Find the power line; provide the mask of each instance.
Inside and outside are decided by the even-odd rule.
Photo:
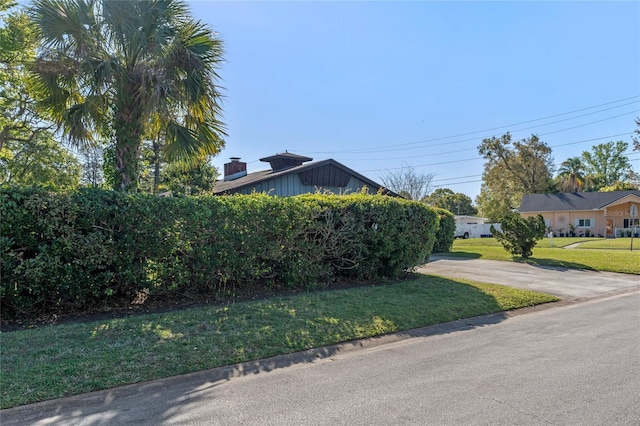
[[[552,148],[571,145],[583,143],[588,142],[616,137],[621,136],[625,136],[633,134],[635,132],[629,132],[625,133],[619,134],[592,139],[582,141],[566,143],[562,144],[550,145]]]
[[[496,130],[544,120],[587,110],[626,101],[640,98],[640,94],[630,97],[597,105],[562,113],[502,126],[460,134],[423,140],[414,142],[391,144],[385,145],[385,147],[397,147],[421,144],[430,142],[467,136],[480,133],[484,133]],[[386,148],[382,151],[372,151],[371,149],[361,148],[363,149],[336,151],[311,151],[308,153],[316,154],[351,153],[374,152],[385,152]],[[630,102],[624,104],[594,112],[549,123],[540,125],[543,126],[573,119],[609,110],[636,103],[637,102]],[[526,130],[540,126],[535,126],[516,130],[517,131]],[[475,140],[478,138],[473,138],[452,143],[457,143],[471,140]],[[434,146],[451,143],[451,142],[439,144],[433,144],[429,146]],[[630,114],[634,112],[630,112],[622,115]]]
[[[364,159],[360,158],[356,159],[339,159],[339,161],[361,161],[392,160],[401,160],[409,158],[417,158],[438,156],[443,155],[454,154],[471,151],[477,151],[477,147],[472,148],[468,148],[451,151],[448,151],[436,153],[423,154],[419,155],[414,155],[410,157],[395,157],[391,158],[387,157],[383,158],[374,158]],[[575,142],[567,143],[563,144],[549,145],[551,148],[569,145],[579,144],[594,141],[611,138],[622,136],[627,136],[632,134],[635,132],[628,132],[608,136]]]
[[[626,133],[612,135],[584,140],[562,144],[554,145],[550,145],[551,148],[562,146],[579,144],[601,140],[620,136],[629,135],[634,132],[628,132]],[[478,157],[434,163],[418,165],[411,167],[422,167],[453,163],[469,161],[477,160],[483,158],[479,156]],[[369,172],[378,172],[390,170],[397,170],[405,168],[403,166],[399,167],[380,169],[373,169],[361,171],[362,173]],[[453,154],[468,151],[472,149],[461,150],[448,152],[445,154]],[[439,154],[431,154],[428,156],[437,155],[441,155]],[[415,156],[411,158],[419,157]]]
[[[474,175],[460,176],[456,177],[430,180],[425,180],[418,183],[424,183],[431,182],[429,183],[437,182],[448,181],[473,177],[478,177],[483,175],[481,174]],[[475,180],[459,182],[452,182],[445,184],[434,185],[434,187],[439,188],[460,184],[473,183],[482,182],[482,178],[478,180]],[[640,152],[636,151],[632,151],[630,152],[622,153],[621,155],[628,157],[640,155]],[[560,163],[554,163],[553,166],[557,168],[561,166],[562,162]]]
[[[430,181],[432,182],[437,182],[451,180],[461,179],[466,178],[482,176],[477,174],[475,174],[477,175],[471,175],[457,177],[451,178],[436,179]]]
[[[434,185],[435,188],[445,188],[449,186],[460,185],[466,184],[469,183],[475,183],[482,182],[482,179],[477,179],[479,180],[469,180],[462,182],[452,182],[446,185]]]
[[[482,160],[482,158],[480,157],[474,157],[476,158],[471,158],[456,160],[447,161],[435,163],[425,164],[414,166],[412,167],[423,167],[443,164],[447,164],[463,162],[477,160]],[[397,167],[395,168],[380,169],[366,170],[362,171],[362,173],[369,172],[383,171],[390,170],[396,170],[404,168],[402,167]]]
[[[475,183],[482,182],[482,179],[478,179],[480,180],[473,180],[469,181],[457,182],[450,183],[445,186],[446,185],[436,185],[433,187],[438,188],[442,188],[446,187],[451,186],[462,184]]]
[[[634,114],[638,112],[640,112],[640,110],[635,110],[633,111],[632,111],[615,116],[591,122],[576,126],[568,128],[542,134],[539,136],[544,136],[568,130],[570,130],[588,125],[594,124],[597,123],[611,119],[621,117],[625,115]]]
[[[629,111],[625,113],[586,123],[580,125],[562,129],[538,135],[539,136],[544,136],[578,128],[612,119],[621,117],[625,115],[634,114],[640,112],[640,110],[636,110],[632,111]],[[393,151],[393,152],[420,149],[426,148],[424,146],[417,147],[393,149],[370,150],[366,153],[381,153]],[[471,141],[477,141],[477,138],[470,138],[457,141],[448,142],[429,145],[431,147],[446,145],[451,145]],[[413,158],[432,155],[435,154],[425,154],[423,155],[412,155],[407,157],[385,158],[386,159],[400,159]],[[518,129],[512,132],[518,132],[524,130],[528,130],[531,128],[527,128],[523,129]],[[464,150],[471,150],[476,148],[470,148]],[[349,153],[351,151],[344,151],[345,153]],[[360,161],[365,159],[356,159]],[[631,132],[625,134],[631,134]]]

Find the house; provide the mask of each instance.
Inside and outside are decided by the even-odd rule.
[[[253,192],[265,192],[271,195],[280,196],[290,196],[321,191],[326,191],[337,194],[360,192],[364,186],[372,193],[380,191],[385,195],[398,196],[393,192],[388,190],[381,185],[332,159],[315,161],[311,158],[286,152],[259,159],[269,163],[271,169],[247,174],[246,163],[235,157],[231,157],[231,162],[224,165],[224,179],[217,181],[213,191],[215,195],[242,194],[249,194]]]
[[[586,235],[612,237],[618,237],[633,232],[640,227],[640,220],[638,216],[640,209],[640,190],[628,190],[626,191],[599,192],[558,193],[552,194],[530,194],[523,197],[519,210],[520,214],[524,217],[534,216],[540,213],[544,218],[546,223],[556,235],[569,234],[573,231],[577,235]],[[637,214],[632,217],[633,213]]]

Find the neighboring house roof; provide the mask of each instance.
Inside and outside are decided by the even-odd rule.
[[[313,173],[313,170],[330,165],[340,169],[342,172],[355,177],[364,182],[374,190],[385,187],[332,159],[314,162],[310,162],[303,164],[276,171],[268,170],[251,173],[237,179],[229,181],[217,181],[213,193],[219,195],[236,192],[241,189],[288,174],[292,174],[297,173],[302,174],[303,179]],[[388,195],[396,196],[398,195],[384,188],[382,192]],[[328,182],[325,186],[342,186],[334,184],[338,182]],[[296,159],[305,159],[309,157],[296,156]],[[274,160],[270,157],[260,160],[263,161]],[[288,155],[293,156],[294,154],[287,153]]]
[[[623,198],[631,196],[629,200],[637,198],[640,202],[640,190],[628,190],[627,191],[595,192],[562,193],[548,194],[532,194],[524,195],[519,210],[520,213],[529,212],[573,211],[584,210],[601,210],[610,205],[622,200]]]

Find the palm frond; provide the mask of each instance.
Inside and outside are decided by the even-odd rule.
[[[65,134],[73,144],[83,147],[92,143],[95,126],[95,122],[94,118],[100,115],[94,102],[91,100],[83,103],[77,103],[66,110],[62,117],[63,126]]]
[[[99,58],[89,58],[83,65],[83,74],[92,80],[91,89],[92,93],[106,91],[114,79],[114,64],[110,58],[105,59]]]
[[[30,12],[33,20],[38,23],[39,33],[46,47],[55,48],[83,50],[90,38],[89,30],[95,28],[95,20],[92,10],[94,2],[79,0],[35,0]]]
[[[168,160],[174,162],[179,162],[188,164],[200,155],[200,142],[198,138],[198,134],[194,131],[174,121],[170,121],[167,126],[167,132],[165,154]]]

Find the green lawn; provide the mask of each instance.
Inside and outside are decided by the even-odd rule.
[[[561,238],[545,239],[539,241],[533,251],[533,256],[525,261],[528,263],[553,266],[635,274],[640,274],[640,239],[634,239],[634,251],[630,251],[630,238],[607,239],[599,238]],[[510,261],[524,261],[519,258],[514,259],[494,238],[478,239],[456,240],[452,249],[451,256]],[[574,243],[581,243],[577,248],[563,248]]]
[[[579,249],[598,249],[619,250],[623,250],[630,251],[631,245],[631,238],[623,238],[607,239],[599,238],[599,239],[587,241],[580,244]],[[634,250],[640,251],[640,238],[633,238],[633,246]]]
[[[149,314],[94,322],[72,323],[0,333],[1,409],[19,405],[191,372],[368,337],[559,300],[553,296],[513,288],[434,276],[419,275],[416,279],[385,285],[301,294],[293,296],[225,305],[194,308],[159,314]]]

